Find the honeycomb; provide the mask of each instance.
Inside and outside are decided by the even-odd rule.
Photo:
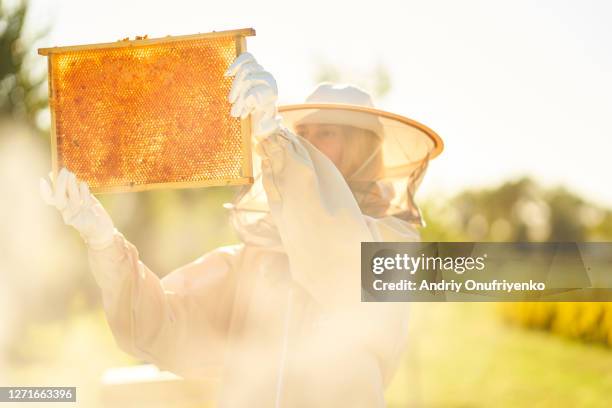
[[[112,47],[80,46],[47,49],[49,58],[50,104],[54,137],[54,171],[64,166],[88,183],[93,192],[146,190],[150,188],[240,184],[252,182],[248,128],[242,120],[230,116],[230,104],[227,99],[233,78],[224,77],[224,72],[242,50],[240,38],[229,32],[227,36],[186,36],[175,41],[123,41]]]

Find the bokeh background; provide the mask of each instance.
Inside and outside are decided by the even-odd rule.
[[[117,348],[103,315],[100,294],[88,268],[84,245],[76,232],[64,226],[56,211],[44,205],[38,194],[38,179],[50,170],[49,129],[45,58],[35,54],[38,47],[110,41],[147,34],[151,37],[254,26],[258,37],[249,38],[249,50],[277,77],[282,102],[300,102],[320,80],[356,83],[374,94],[378,106],[420,120],[437,131],[446,141],[446,152],[432,163],[417,198],[428,222],[422,233],[424,240],[539,241],[612,241],[612,123],[609,119],[612,105],[611,3],[604,1],[561,2],[557,1],[380,1],[367,3],[310,1],[304,2],[235,1],[230,4],[190,1],[4,1],[0,2],[0,301],[0,385],[78,386],[78,406],[97,407],[101,376],[108,368],[141,364]],[[387,397],[390,407],[612,406],[612,304],[456,304],[413,304],[410,343]],[[230,187],[105,195],[100,198],[121,231],[139,250],[141,259],[161,277],[215,247],[236,242],[221,204],[231,200],[236,191]]]

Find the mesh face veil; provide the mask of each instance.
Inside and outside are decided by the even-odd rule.
[[[375,218],[394,216],[412,224],[422,226],[424,223],[419,210],[414,200],[414,195],[426,171],[429,159],[428,154],[408,166],[393,176],[389,174],[388,167],[385,163],[384,144],[384,138],[369,130],[343,125],[342,130],[345,146],[339,168],[351,190],[361,210],[365,214]]]

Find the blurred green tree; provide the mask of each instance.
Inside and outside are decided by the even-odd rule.
[[[465,191],[443,202],[426,201],[423,206],[427,227],[422,230],[423,240],[438,241],[496,241],[505,242],[584,241],[599,241],[612,240],[612,210],[590,203],[579,196],[562,188],[543,188],[528,177],[504,183],[498,187]]]
[[[47,101],[45,90],[46,75],[42,74],[38,75],[34,74],[32,56],[28,53],[34,50],[33,43],[43,37],[48,30],[38,32],[29,38],[25,33],[24,29],[29,3],[25,0],[20,0],[7,5],[5,1],[0,0],[0,117],[8,116],[34,124],[38,112],[47,106]]]

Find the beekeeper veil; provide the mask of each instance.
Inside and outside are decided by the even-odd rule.
[[[303,104],[279,106],[279,111],[285,126],[298,135],[303,134],[303,129],[314,126],[334,125],[340,128],[344,141],[340,156],[334,163],[345,179],[363,213],[376,218],[393,216],[416,226],[424,226],[424,221],[413,197],[425,174],[429,162],[443,150],[443,143],[439,136],[429,128],[411,119],[374,108],[370,95],[355,86],[320,84]],[[257,172],[254,184],[240,193],[232,205],[232,219],[239,234],[245,233],[250,236],[242,238],[266,240],[274,235],[274,228],[268,210],[259,172],[260,164],[255,156],[254,168]],[[307,138],[299,138],[304,143],[308,143]]]

